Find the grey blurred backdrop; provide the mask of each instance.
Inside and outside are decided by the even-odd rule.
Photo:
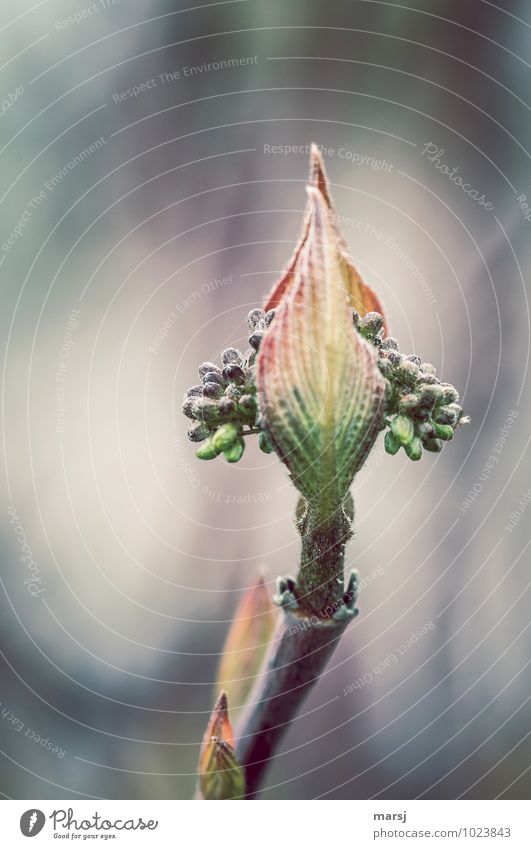
[[[358,616],[288,735],[268,779],[268,798],[523,798],[529,794],[529,541],[529,259],[531,6],[528,2],[413,0],[407,3],[346,0],[237,0],[197,5],[167,1],[3,0],[0,12],[1,74],[1,193],[2,485],[0,630],[1,794],[15,798],[191,798],[199,743],[210,710],[219,653],[238,598],[262,567],[269,582],[295,569],[298,545],[292,519],[296,496],[280,463],[251,445],[240,465],[197,462],[180,409],[183,391],[197,380],[197,366],[231,344],[246,346],[245,314],[260,302],[291,253],[304,207],[308,143],[321,144],[351,254],[384,301],[393,335],[458,386],[472,422],[443,453],[414,464],[376,448],[354,487],[357,531],[346,558],[365,580]],[[449,175],[453,168],[478,194],[470,197]]]

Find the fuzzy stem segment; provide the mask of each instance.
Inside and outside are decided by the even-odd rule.
[[[319,511],[309,505],[297,522],[301,536],[302,546],[300,567],[297,577],[297,598],[300,608],[309,615],[326,616],[326,611],[332,606],[335,611],[344,593],[343,579],[345,547],[352,534],[351,519],[341,506],[332,515],[323,517]]]

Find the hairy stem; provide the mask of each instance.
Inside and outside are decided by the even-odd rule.
[[[301,497],[297,510],[297,526],[301,536],[302,544],[300,568],[297,577],[297,600],[302,610],[309,615],[330,616],[330,606],[337,610],[337,605],[343,594],[344,557],[346,545],[352,534],[352,524],[354,511],[352,498],[349,492],[344,503],[331,515],[323,516],[318,507],[308,503]]]

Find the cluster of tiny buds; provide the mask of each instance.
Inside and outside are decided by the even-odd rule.
[[[433,452],[441,451],[443,443],[451,439],[457,426],[470,421],[459,404],[459,394],[452,384],[441,382],[434,366],[415,355],[405,355],[399,352],[397,340],[392,337],[384,337],[384,321],[380,313],[370,312],[362,318],[353,310],[353,323],[363,337],[372,343],[377,350],[379,368],[386,381],[385,412],[383,429],[390,428],[386,431],[384,444],[386,452],[394,456],[402,446],[411,460],[419,460],[424,449]]]
[[[241,459],[245,449],[244,436],[259,433],[260,449],[269,454],[273,449],[266,435],[260,428],[257,405],[254,362],[264,331],[273,318],[273,310],[266,314],[257,308],[249,313],[247,320],[251,333],[249,337],[250,350],[244,355],[236,348],[226,348],[221,355],[221,367],[206,361],[199,368],[200,383],[191,387],[185,395],[182,410],[185,416],[194,420],[188,431],[190,441],[203,443],[196,452],[198,458],[208,460],[223,454],[227,461],[233,463]]]

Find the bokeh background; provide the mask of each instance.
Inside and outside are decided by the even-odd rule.
[[[301,223],[309,142],[322,146],[345,236],[364,277],[378,290],[402,349],[418,353],[458,387],[471,422],[442,453],[412,464],[402,455],[387,457],[379,443],[355,483],[356,533],[346,559],[365,579],[357,617],[291,730],[267,778],[266,798],[526,798],[530,789],[529,694],[530,431],[528,299],[531,221],[522,196],[531,197],[530,138],[531,9],[528,2],[331,0],[234,0],[212,3],[110,0],[3,0],[1,5],[0,248],[2,371],[2,485],[0,631],[1,793],[7,798],[191,798],[200,740],[213,700],[218,659],[236,603],[261,567],[273,592],[275,577],[295,570],[299,545],[292,520],[296,496],[280,463],[251,444],[239,465],[197,462],[180,409],[183,391],[197,380],[197,365],[217,358],[227,343],[246,347],[245,313],[260,303],[289,256]],[[454,168],[485,202],[467,195],[448,175]],[[409,638],[411,643],[398,662],[390,660]]]

